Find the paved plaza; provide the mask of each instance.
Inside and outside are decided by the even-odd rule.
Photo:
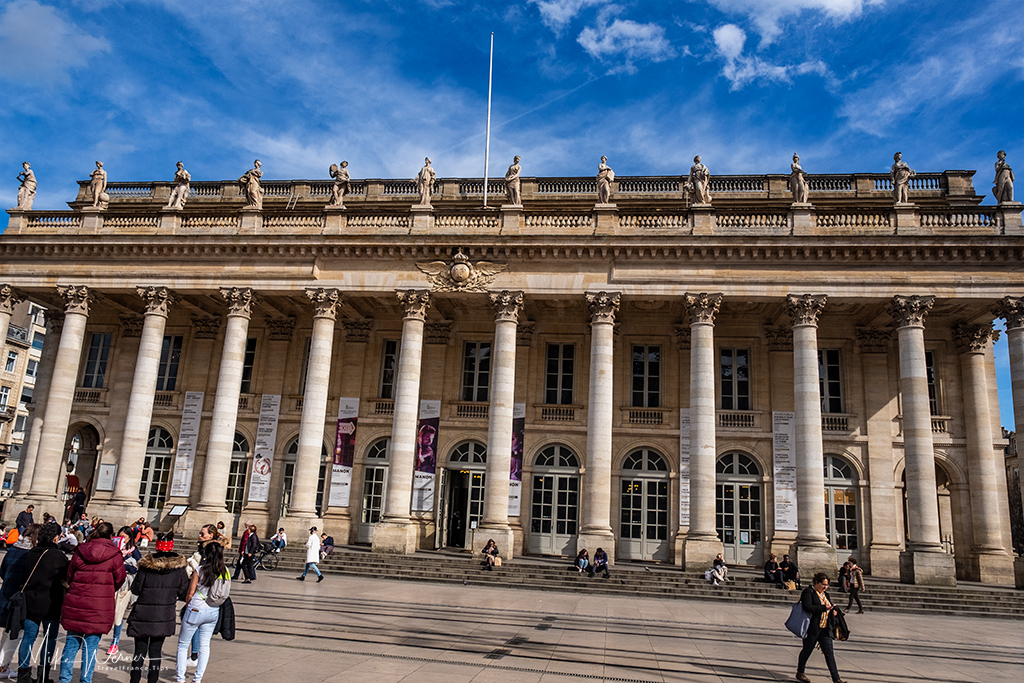
[[[556,683],[575,679],[624,682],[675,681],[696,683],[793,680],[799,642],[781,626],[789,611],[785,608],[684,600],[616,597],[329,576],[320,585],[309,579],[303,584],[280,572],[275,575],[263,573],[254,585],[233,585],[238,621],[237,639],[230,643],[215,637],[207,681],[336,683],[441,682]],[[850,617],[852,640],[837,645],[838,666],[846,682],[916,683],[926,681],[1017,683],[1024,679],[1024,623],[1014,621],[870,612]],[[829,683],[822,656],[816,652],[807,671],[813,682]],[[105,670],[102,661],[93,680],[99,683],[128,681],[127,671]],[[173,681],[173,673],[166,668],[160,680]],[[165,650],[173,651],[176,640],[169,639]]]

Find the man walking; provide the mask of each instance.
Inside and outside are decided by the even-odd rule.
[[[851,556],[848,560],[850,564],[849,575],[850,587],[848,604],[846,610],[848,613],[851,609],[854,601],[856,601],[858,608],[857,614],[864,614],[859,595],[864,588],[863,570],[858,566],[855,558]]]

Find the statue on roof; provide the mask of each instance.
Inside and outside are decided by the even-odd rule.
[[[894,162],[890,171],[894,203],[899,204],[904,204],[909,203],[909,179],[917,174],[907,163],[902,161],[902,155],[900,151],[894,154]]]
[[[188,171],[184,169],[183,161],[176,162],[176,170],[173,181],[174,187],[171,193],[167,204],[165,208],[179,210],[183,208],[186,200],[190,194],[190,183],[191,177]]]
[[[688,185],[688,189],[695,204],[711,204],[712,198],[709,190],[710,180],[710,173],[708,168],[702,162],[699,154],[693,158],[694,164],[690,170]]]
[[[615,178],[614,171],[607,163],[607,157],[602,155],[597,176],[597,191],[599,204],[611,204],[612,190],[611,184]]]
[[[17,210],[31,211],[37,187],[37,181],[28,161],[22,163],[23,168],[23,172],[18,174],[17,178],[21,184],[18,191],[17,198]]]
[[[505,176],[506,199],[509,205],[521,205],[521,187],[520,174],[521,170],[520,161],[521,157],[517,155],[513,159],[513,164],[509,166]]]
[[[1012,169],[1005,161],[1006,155],[1005,151],[1000,150],[997,155],[997,161],[995,164],[995,178],[993,182],[994,188],[993,193],[996,200],[1000,203],[1013,202],[1013,189],[1014,175]]]
[[[809,200],[809,186],[807,180],[807,175],[803,170],[799,162],[799,158],[798,154],[794,153],[791,168],[790,186],[793,194],[793,202],[799,204],[806,204]]]
[[[109,196],[106,192],[107,184],[107,172],[103,169],[104,164],[100,161],[95,161],[96,168],[90,175],[90,187],[92,202],[92,206],[101,209],[106,209],[109,203]]]
[[[239,178],[238,182],[241,190],[246,199],[246,209],[262,210],[263,193],[261,182],[262,173],[261,168],[261,160],[255,159],[253,168],[248,170]]]
[[[343,161],[338,165],[332,164],[329,169],[330,177],[334,179],[334,185],[332,191],[332,201],[326,206],[334,208],[343,208],[344,196],[349,192],[350,175],[347,169],[348,165],[348,161]]]
[[[431,206],[431,197],[433,193],[436,175],[435,171],[431,165],[431,160],[426,156],[424,165],[413,180],[416,185],[420,199],[419,204],[422,206]]]

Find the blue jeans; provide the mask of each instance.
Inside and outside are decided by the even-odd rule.
[[[80,678],[81,683],[91,683],[96,661],[96,654],[101,634],[84,634],[77,632],[67,632],[64,648],[61,656],[60,673],[60,683],[70,683],[72,679],[74,666],[79,650],[82,649],[83,654],[82,658],[83,662]]]
[[[176,668],[176,681],[183,682],[185,678],[189,647],[194,635],[198,634],[199,638],[197,667],[194,676],[194,683],[201,681],[209,660],[210,652],[210,643],[219,614],[220,608],[208,606],[203,600],[194,598],[186,609],[180,630],[177,649]]]
[[[123,625],[123,621],[114,625],[113,629],[112,638],[112,645],[118,645],[120,640]]]
[[[19,668],[30,668],[33,664],[33,646],[42,628],[43,640],[39,662],[44,665],[50,665],[56,649],[56,642],[59,628],[56,621],[35,622],[26,618],[19,651]]]
[[[307,574],[311,567],[318,577],[322,575],[316,563],[311,563],[307,562],[303,571],[302,575],[304,578]]]
[[[279,549],[283,549],[286,545],[285,541],[279,539],[277,540],[272,541],[274,548]]]

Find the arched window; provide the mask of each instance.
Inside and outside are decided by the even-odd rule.
[[[465,442],[454,449],[448,461],[454,464],[464,463],[468,464],[473,463],[479,464],[486,463],[486,447],[482,444],[475,442]]]
[[[360,522],[357,539],[360,543],[368,543],[372,541],[374,525],[379,521],[383,509],[390,452],[390,438],[382,438],[373,442],[367,449],[365,453],[361,494]]]
[[[148,438],[146,454],[144,461],[139,493],[141,506],[153,510],[162,509],[165,502],[171,468],[174,445],[172,436],[167,430],[161,427],[151,427]]]
[[[234,435],[226,498],[226,508],[233,514],[240,514],[243,506],[248,472],[248,459],[250,452],[249,441],[241,434],[237,432]]]
[[[760,564],[762,560],[762,493],[761,472],[754,458],[742,453],[730,452],[720,457],[716,464],[716,525],[719,536],[723,543],[724,557],[727,564]]]
[[[574,555],[576,551],[578,527],[579,497],[579,459],[573,451],[562,445],[554,444],[544,448],[536,457],[531,480],[531,506],[529,552],[539,554]]]
[[[580,466],[579,460],[575,453],[566,447],[559,445],[551,445],[542,450],[535,459],[535,467],[542,467],[573,468],[578,469]]]
[[[823,457],[825,494],[826,532],[830,544],[839,551],[856,556],[859,545],[857,515],[857,479],[854,468],[839,456],[827,454]]]
[[[284,456],[281,498],[281,514],[286,516],[292,499],[298,446],[298,435],[289,443]],[[318,479],[316,499],[316,510],[318,518],[322,514],[327,468],[332,461],[326,445],[323,443],[321,451],[321,462],[318,474]]]
[[[669,468],[667,463],[663,457],[656,452],[648,449],[639,449],[627,455],[623,462],[622,470],[639,470],[663,472],[668,472]]]
[[[666,560],[669,556],[669,467],[665,458],[654,450],[643,448],[629,453],[623,461],[620,482],[620,501],[619,558],[639,560]]]

